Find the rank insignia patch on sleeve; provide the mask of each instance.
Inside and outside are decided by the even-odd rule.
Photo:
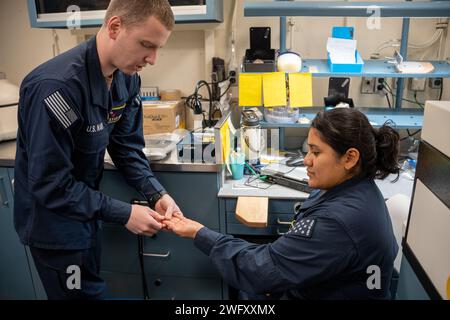
[[[306,218],[303,219],[296,222],[295,223],[286,234],[289,235],[296,235],[307,238],[311,238],[313,233],[314,227],[316,223],[316,219]]]
[[[52,114],[65,129],[69,128],[70,126],[78,120],[78,116],[72,109],[63,97],[59,91],[57,91],[44,99],[44,104],[45,103],[48,109]]]
[[[140,95],[137,95],[135,99],[134,100],[136,104],[140,105],[142,101]]]

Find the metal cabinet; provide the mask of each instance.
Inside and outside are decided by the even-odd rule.
[[[68,28],[91,27],[98,27],[102,25],[109,0],[97,0],[93,1],[77,0],[62,0],[58,1],[48,0],[28,0],[28,6],[30,23],[33,28]],[[192,0],[182,1],[175,0],[170,1],[175,18],[176,23],[218,22],[223,22],[223,0]]]
[[[145,272],[149,293],[151,299],[222,299],[222,281],[210,263],[207,256],[194,247],[192,240],[178,237],[170,233],[160,232],[155,237],[144,237],[144,256]],[[129,232],[122,226],[104,223],[102,238],[102,275],[107,283],[109,297],[121,299],[139,299],[143,298],[142,289],[142,278],[139,260],[138,241],[137,236]],[[219,230],[219,205],[217,197],[217,173],[169,172],[155,172],[157,178],[175,200],[185,215],[194,219],[214,230]],[[106,171],[100,187],[101,191],[115,198],[128,202],[143,198],[130,187],[126,183],[118,171]]]
[[[0,233],[2,237],[0,244],[0,300],[19,299],[35,299],[35,293],[32,279],[25,248],[20,241],[14,227],[13,218],[13,169],[4,168],[0,168]]]

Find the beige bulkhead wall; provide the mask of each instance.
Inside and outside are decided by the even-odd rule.
[[[224,24],[213,24],[177,25],[167,45],[160,51],[156,66],[148,67],[141,72],[142,84],[148,86],[157,86],[161,89],[180,89],[184,96],[192,93],[197,81],[206,77],[211,67],[210,57],[219,56],[228,61],[230,57],[229,49],[233,0],[224,0]],[[26,74],[41,63],[53,57],[54,34],[52,30],[31,28],[29,23],[27,1],[1,0],[0,5],[0,71],[5,72],[10,81],[19,85]],[[317,17],[293,17],[295,24],[293,34],[294,44],[292,49],[304,58],[326,58],[326,42],[333,26],[345,24],[345,18]],[[355,37],[358,42],[357,46],[364,59],[368,59],[371,53],[383,42],[401,36],[401,19],[387,18],[381,20],[381,30],[368,30],[365,18],[347,18],[347,26],[355,26]],[[237,47],[237,57],[240,61],[249,45],[249,28],[253,26],[269,26],[272,30],[272,48],[279,48],[279,18],[271,17],[243,17],[243,0],[238,0],[236,41]],[[422,43],[430,39],[434,32],[437,19],[417,19],[411,19],[410,41],[414,43]],[[56,29],[60,53],[68,50],[84,39],[86,35],[95,34],[96,28],[78,31]],[[386,106],[386,98],[376,94],[364,95],[360,94],[360,78],[352,78],[350,95],[358,106]],[[327,95],[328,82],[327,78],[313,78],[314,104],[323,105],[323,97]],[[427,93],[418,93],[419,100],[438,98],[438,90],[427,89]],[[450,81],[445,79],[443,99],[450,99]],[[437,45],[428,51],[426,58],[435,59],[433,55],[437,50]],[[410,49],[411,58],[420,57],[423,52],[415,53]],[[449,57],[449,44],[447,39],[445,57]],[[385,50],[382,55],[390,55],[393,50]],[[288,35],[287,40],[288,47],[290,43]],[[405,102],[406,107],[412,106]],[[232,90],[237,95],[237,89]]]

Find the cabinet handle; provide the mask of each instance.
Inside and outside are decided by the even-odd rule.
[[[162,280],[158,279],[157,279],[154,281],[154,285],[158,287],[162,285]]]
[[[171,252],[169,251],[165,254],[155,254],[143,253],[143,256],[148,257],[164,258],[168,258],[171,254]]]
[[[15,179],[13,179],[11,180],[12,190],[14,194],[15,188]]]
[[[277,234],[281,236],[286,234],[286,232],[280,232],[280,230],[281,229],[277,228]]]
[[[1,196],[2,202],[4,206],[9,206],[9,202],[6,194],[6,190],[5,181],[4,177],[0,177],[1,185]]]
[[[277,222],[279,225],[290,225],[293,223],[290,221],[281,221],[278,217]]]

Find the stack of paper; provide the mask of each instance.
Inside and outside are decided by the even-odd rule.
[[[352,40],[336,38],[328,38],[327,45],[327,50],[329,54],[330,61],[334,64],[352,64],[356,63],[356,44],[357,44],[356,40]]]

